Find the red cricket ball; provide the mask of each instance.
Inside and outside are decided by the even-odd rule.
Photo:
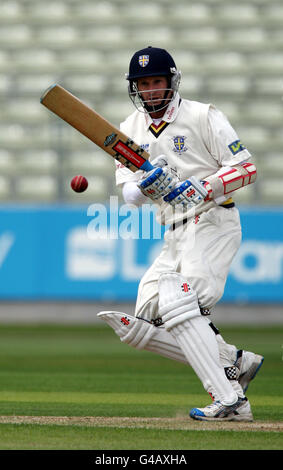
[[[78,176],[73,177],[70,184],[72,189],[76,192],[79,193],[83,192],[87,189],[88,185],[88,181],[87,180],[84,176],[80,175],[76,175]]]

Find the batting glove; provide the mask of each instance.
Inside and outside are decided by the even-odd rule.
[[[189,210],[189,208],[197,205],[203,201],[208,195],[208,191],[204,188],[203,183],[193,176],[186,180],[176,185],[176,187],[168,194],[162,199],[166,202],[173,206],[179,205],[186,206]]]
[[[172,191],[175,186],[179,181],[179,178],[175,170],[169,167],[165,156],[162,155],[156,158],[152,163],[154,169],[147,173],[140,180],[137,185],[140,189],[142,193],[153,200],[156,200],[164,196]]]

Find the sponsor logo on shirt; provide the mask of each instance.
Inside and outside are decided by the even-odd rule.
[[[166,114],[168,115],[166,116],[169,121],[172,117],[175,110],[175,106],[172,106],[170,110],[170,108],[168,109]]]
[[[240,140],[236,140],[229,145],[228,146],[233,155],[235,155],[241,151],[245,149],[244,145],[242,144]]]

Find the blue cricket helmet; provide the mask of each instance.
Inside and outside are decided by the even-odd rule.
[[[176,70],[176,65],[171,55],[164,49],[149,46],[136,52],[133,56],[130,62],[129,68],[129,72],[126,77],[128,81],[133,81],[139,78],[153,76],[168,76],[173,74]]]

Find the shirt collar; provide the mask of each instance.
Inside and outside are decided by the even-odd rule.
[[[162,118],[162,121],[165,122],[171,123],[175,120],[178,113],[181,101],[181,99],[179,93],[176,93],[175,97],[174,98],[170,103],[165,112],[165,113]],[[145,116],[146,128],[150,127],[153,122],[153,121],[149,114],[145,112]]]

